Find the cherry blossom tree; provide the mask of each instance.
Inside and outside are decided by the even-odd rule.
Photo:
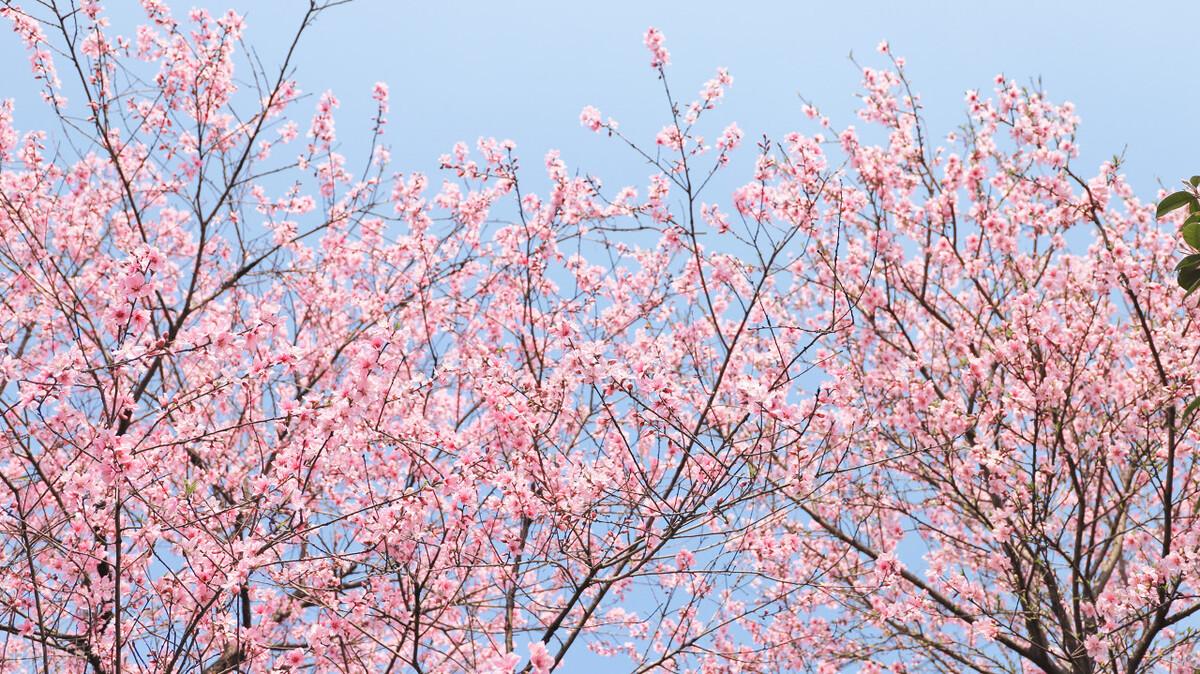
[[[664,84],[666,126],[648,148],[588,107],[582,125],[624,143],[650,176],[646,186],[610,190],[551,151],[538,172],[546,190],[536,195],[511,142],[486,138],[443,156],[443,180],[393,170],[387,137],[388,87],[375,86],[370,152],[355,159],[339,151],[334,94],[303,95],[292,64],[310,26],[336,2],[310,2],[287,51],[273,68],[245,55],[241,17],[196,9],[179,18],[158,0],[142,0],[146,22],[131,35],[117,34],[96,2],[46,2],[4,3],[2,13],[24,44],[57,128],[20,133],[9,100],[0,110],[0,672],[550,672],[584,644],[642,669],[677,669],[690,660],[726,670],[750,644],[740,626],[755,611],[778,610],[794,592],[764,593],[761,574],[746,564],[746,536],[797,511],[786,475],[820,474],[822,437],[807,433],[821,412],[804,381],[815,345],[836,320],[813,319],[816,238],[798,203],[789,220],[746,220],[700,198],[743,137],[731,124],[710,144],[699,133],[733,79],[721,70],[691,104],[677,101],[664,78],[669,57],[658,30],[645,34],[654,71]],[[813,200],[826,188],[819,180],[806,189]]]
[[[996,78],[994,98],[968,91],[966,123],[943,140],[929,131],[898,57],[886,71],[866,68],[860,116],[870,129],[837,132],[835,147],[799,135],[766,163],[769,175],[739,192],[739,211],[758,222],[804,222],[820,241],[816,257],[838,261],[814,269],[812,281],[837,293],[815,294],[836,326],[823,340],[819,360],[829,377],[813,432],[824,435],[840,464],[820,485],[793,499],[803,515],[755,532],[758,567],[781,587],[797,587],[795,607],[752,626],[765,668],[872,672],[1192,672],[1200,665],[1195,617],[1200,608],[1200,497],[1193,414],[1199,376],[1195,308],[1176,284],[1177,234],[1156,224],[1154,204],[1137,200],[1114,159],[1089,178],[1079,170],[1076,111],[1003,77]],[[794,215],[795,199],[819,180],[831,182],[815,226]],[[824,570],[814,586],[812,569]]]
[[[1195,435],[1197,308],[1182,299],[1177,226],[1192,247],[1195,215],[1137,200],[1115,161],[1081,170],[1074,108],[1000,76],[993,97],[969,91],[963,127],[935,137],[898,59],[882,44],[883,69],[862,67],[861,126],[839,129],[810,104],[811,130],[741,149],[754,171],[732,195],[715,194],[744,138],[739,126],[712,121],[733,77],[722,68],[689,103],[668,85],[670,57],[661,31],[645,32],[650,72],[662,82],[664,127],[644,143],[590,105],[579,116],[584,131],[625,147],[647,183],[614,189],[552,152],[530,173],[509,141],[484,138],[446,153],[440,177],[396,171],[389,150],[389,88],[376,85],[367,153],[349,158],[338,138],[335,94],[304,95],[293,63],[309,29],[337,0],[301,6],[293,41],[272,67],[248,55],[240,16],[193,10],[181,19],[158,0],[142,0],[146,25],[119,35],[96,2],[4,2],[0,11],[29,50],[31,72],[56,128],[19,132],[9,100],[0,114],[0,672],[552,672],[591,654],[618,672],[1194,672],[1200,535]]]

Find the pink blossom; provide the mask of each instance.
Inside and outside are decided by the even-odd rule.
[[[670,55],[663,45],[665,40],[664,36],[661,31],[653,27],[649,27],[645,33],[644,38],[644,44],[651,54],[651,67],[657,69],[664,67],[670,63]]]
[[[389,112],[389,89],[387,84],[383,82],[376,82],[373,88],[372,95],[372,99],[376,101],[378,106],[378,113],[381,119]]]
[[[741,142],[743,135],[741,130],[736,123],[732,123],[724,129],[720,138],[717,142],[717,147],[724,153],[736,148]]]
[[[599,131],[603,125],[599,110],[591,105],[584,107],[580,115],[580,124],[594,131]]]
[[[554,668],[554,659],[549,653],[545,644],[541,641],[535,641],[530,644],[530,664],[536,674],[547,674]]]

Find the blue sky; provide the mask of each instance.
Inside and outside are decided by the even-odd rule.
[[[472,142],[480,135],[515,139],[527,166],[536,167],[547,149],[560,148],[569,165],[620,183],[643,183],[649,171],[618,145],[580,128],[577,113],[588,103],[619,119],[624,130],[649,143],[666,118],[660,89],[649,68],[640,35],[649,24],[663,29],[673,59],[670,74],[674,90],[689,98],[719,65],[729,67],[736,81],[708,135],[735,119],[750,138],[814,129],[801,115],[799,94],[819,105],[837,125],[851,123],[859,75],[847,56],[852,52],[867,65],[883,65],[873,48],[883,38],[908,60],[908,72],[925,103],[932,130],[938,138],[963,120],[963,91],[973,88],[990,91],[992,77],[999,72],[1025,83],[1039,77],[1053,100],[1076,102],[1082,121],[1083,169],[1126,150],[1126,173],[1143,198],[1152,198],[1159,181],[1169,184],[1200,170],[1200,137],[1191,130],[1200,95],[1190,83],[1195,56],[1193,30],[1200,22],[1200,2],[1131,3],[1106,0],[1067,2],[1012,0],[990,7],[973,1],[730,3],[696,0],[688,3],[523,1],[519,2],[403,2],[395,0],[359,0],[323,15],[302,47],[297,77],[306,92],[333,89],[343,101],[338,127],[349,155],[368,127],[373,82],[386,80],[392,87],[391,140],[396,169],[435,171],[437,158],[457,140]],[[217,0],[204,3],[172,3],[180,14],[193,4],[238,8],[250,21],[248,40],[267,64],[276,63],[305,3],[300,0]],[[25,129],[50,125],[24,72],[25,54],[12,33],[0,33],[0,58],[10,66],[0,70],[0,97],[18,98],[17,121]],[[135,0],[105,2],[118,27],[142,16]]]

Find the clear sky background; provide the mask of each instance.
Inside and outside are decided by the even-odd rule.
[[[997,3],[936,1],[864,2],[837,0],[761,3],[539,0],[502,2],[359,0],[323,15],[302,45],[297,78],[307,93],[333,89],[343,102],[338,127],[353,165],[355,141],[364,138],[372,108],[369,91],[377,79],[392,87],[391,140],[396,169],[435,172],[437,158],[456,141],[488,136],[514,139],[527,167],[536,168],[547,148],[560,148],[568,165],[608,179],[607,184],[643,183],[650,171],[619,145],[580,128],[577,113],[591,103],[647,145],[667,118],[661,91],[650,70],[640,36],[649,24],[664,30],[672,57],[670,79],[679,96],[689,100],[719,65],[729,67],[736,81],[706,134],[714,138],[725,122],[738,121],[750,141],[765,132],[777,139],[788,130],[815,131],[801,113],[799,94],[819,105],[837,127],[852,122],[859,74],[847,56],[852,52],[864,65],[885,65],[873,48],[883,38],[908,61],[908,72],[923,100],[935,139],[964,120],[962,97],[967,89],[991,90],[993,76],[1001,72],[1024,83],[1039,78],[1052,100],[1076,102],[1081,119],[1082,168],[1091,171],[1102,160],[1125,150],[1125,172],[1144,199],[1152,199],[1156,188],[1200,171],[1200,136],[1193,131],[1200,98],[1195,80],[1195,27],[1200,24],[1200,3],[1178,0],[1166,2],[1013,0]],[[249,21],[248,40],[267,64],[277,63],[306,3],[302,0],[197,0],[171,3],[180,15],[194,4],[238,8]],[[50,124],[25,73],[26,58],[14,35],[0,33],[0,97],[18,98],[17,122],[25,129]],[[135,0],[105,1],[118,27],[142,17]],[[741,159],[748,163],[752,148],[745,145]]]

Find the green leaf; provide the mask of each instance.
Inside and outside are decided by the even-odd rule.
[[[1183,270],[1200,266],[1200,254],[1191,254],[1186,256],[1176,265],[1175,270],[1178,272]]]
[[[1190,402],[1185,408],[1181,416],[1181,423],[1185,423],[1188,419],[1200,406],[1200,397],[1197,397]]]
[[[1179,270],[1178,275],[1178,284],[1183,288],[1187,290],[1187,294],[1189,295],[1200,286],[1200,268],[1192,267],[1187,267]]]
[[[1200,218],[1193,216],[1189,218],[1189,222],[1185,223],[1181,229],[1181,235],[1185,242],[1194,249],[1200,250]]]
[[[1156,217],[1159,218],[1185,205],[1191,205],[1194,207],[1200,207],[1200,203],[1194,195],[1186,191],[1179,191],[1165,197],[1159,204],[1156,213]]]
[[[1189,181],[1193,187],[1200,187],[1200,176],[1192,176]]]

